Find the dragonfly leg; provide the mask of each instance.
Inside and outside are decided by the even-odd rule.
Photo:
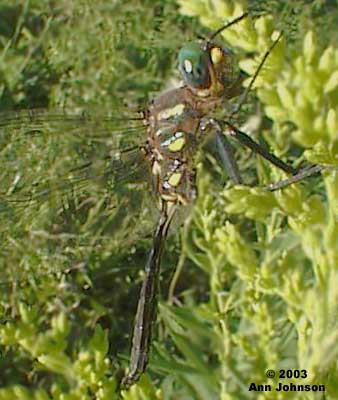
[[[228,122],[224,122],[230,129],[229,134],[236,139],[242,144],[261,156],[277,167],[285,172],[294,175],[289,178],[276,183],[273,183],[265,186],[264,188],[269,191],[273,191],[278,190],[316,174],[328,168],[322,165],[312,165],[299,169],[294,168],[277,157],[271,153],[263,146],[257,143],[249,136]]]
[[[321,165],[311,165],[301,169],[297,169],[286,163],[271,153],[263,146],[256,142],[249,136],[245,133],[241,131],[229,122],[223,122],[213,119],[209,119],[203,122],[202,129],[206,129],[207,126],[211,126],[216,132],[216,141],[221,161],[234,183],[239,184],[243,183],[238,170],[238,167],[233,155],[233,150],[231,144],[225,139],[225,135],[228,134],[237,140],[242,144],[261,156],[277,167],[285,172],[294,175],[289,178],[276,183],[269,184],[263,187],[269,191],[275,191],[314,175],[328,168]],[[228,127],[227,131],[223,130],[224,124]]]
[[[243,145],[249,148],[254,152],[258,154],[280,169],[289,174],[296,175],[299,171],[299,170],[284,162],[273,154],[268,151],[265,147],[260,144],[255,142],[252,138],[240,130],[230,123],[226,121],[225,124],[229,128],[228,134],[237,140]]]
[[[312,165],[301,169],[300,169],[298,173],[289,178],[282,180],[278,182],[269,184],[263,188],[269,191],[274,191],[279,190],[285,187],[309,177],[321,172],[328,168],[322,165]]]
[[[219,156],[224,167],[228,173],[231,180],[236,184],[242,184],[243,181],[240,175],[237,163],[234,157],[234,153],[233,148],[227,138],[221,133],[217,131],[216,136],[216,143]]]
[[[227,172],[230,178],[235,184],[239,184],[244,183],[240,175],[237,163],[235,159],[234,154],[233,148],[223,132],[220,122],[215,119],[210,118],[202,121],[201,125],[201,129],[204,130],[210,128],[214,130],[216,134],[216,146],[219,157],[222,164],[224,168]]]

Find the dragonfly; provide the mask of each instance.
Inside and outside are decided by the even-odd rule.
[[[104,187],[102,201],[107,207],[107,219],[113,218],[115,226],[127,223],[121,214],[121,206],[127,202],[126,198],[134,199],[133,205],[149,213],[149,198],[142,200],[145,185],[150,185],[159,215],[153,235],[152,246],[146,262],[144,279],[141,286],[133,331],[129,367],[120,384],[126,390],[138,381],[147,368],[151,344],[153,326],[156,320],[157,300],[161,262],[165,244],[172,221],[178,210],[193,203],[197,196],[196,183],[196,164],[198,149],[212,131],[215,135],[219,157],[231,180],[236,184],[242,184],[243,180],[237,166],[228,137],[233,138],[277,167],[290,175],[289,179],[266,186],[266,190],[277,190],[322,171],[323,167],[319,165],[311,165],[302,169],[295,168],[275,156],[237,127],[233,121],[244,103],[266,59],[280,39],[275,40],[264,56],[248,86],[243,92],[241,75],[234,74],[234,60],[229,50],[218,44],[216,38],[222,31],[246,18],[248,14],[244,13],[200,41],[189,43],[180,50],[177,61],[184,85],[162,93],[149,103],[141,115],[130,118],[130,113],[121,108],[120,117],[112,116],[88,115],[84,113],[79,115],[48,111],[33,110],[3,114],[0,123],[2,134],[2,148],[10,151],[5,153],[7,169],[2,174],[3,187],[0,196],[0,212],[10,215],[19,226],[26,218],[30,219],[35,207],[41,212],[49,212],[39,206],[45,202],[54,202],[58,194],[81,190],[86,191],[86,182],[90,179]],[[53,161],[53,170],[45,171],[45,177],[40,179],[44,164],[37,166],[36,179],[29,183],[25,177],[25,169],[35,169],[30,163],[30,153],[35,151],[48,152],[48,159]],[[208,117],[212,112],[223,107],[226,102],[237,97],[241,98],[238,104],[223,120]],[[69,146],[68,138],[71,134],[73,157],[62,157],[63,146]],[[18,152],[12,152],[11,138],[15,132]],[[18,167],[18,161],[20,146],[25,146],[26,152]],[[89,195],[81,206],[87,211],[91,204]],[[88,133],[85,146],[82,145],[84,126]],[[39,150],[34,142],[34,137],[42,140]],[[105,231],[106,221],[101,220],[101,233]],[[6,226],[1,233],[6,243]],[[149,178],[144,182],[139,178],[144,175]],[[145,219],[141,215],[140,224]],[[87,241],[94,239],[86,236]],[[106,127],[113,124],[113,129]]]

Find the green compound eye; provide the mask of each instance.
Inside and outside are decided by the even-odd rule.
[[[208,67],[209,61],[209,55],[207,51],[203,51],[199,43],[189,43],[181,49],[178,55],[179,70],[185,83],[190,86],[197,89],[208,88],[210,85],[210,76]]]

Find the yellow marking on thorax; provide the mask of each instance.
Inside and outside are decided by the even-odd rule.
[[[210,56],[211,60],[213,64],[218,64],[223,60],[224,54],[222,50],[218,47],[214,47],[211,49]]]
[[[176,172],[171,175],[168,180],[168,184],[173,187],[177,187],[179,184],[182,178],[182,173],[178,172]]]
[[[168,139],[161,143],[162,148],[163,147],[167,147],[169,151],[173,152],[177,152],[182,150],[182,149],[186,143],[186,138],[184,137],[185,133],[180,131],[178,131]]]
[[[155,175],[160,175],[161,173],[161,167],[159,162],[158,161],[154,161],[152,165],[152,174]]]
[[[186,138],[185,140],[184,136],[173,141],[168,147],[169,151],[174,152],[176,152],[181,151],[184,146],[186,142]]]
[[[177,202],[185,206],[187,206],[189,203],[188,199],[184,196],[180,195],[182,194],[174,193],[176,194],[162,194],[161,197],[162,201],[168,202],[174,204],[178,203]]]
[[[158,120],[162,120],[171,118],[172,117],[179,116],[183,113],[185,106],[184,104],[180,104],[168,109],[160,111],[157,116]]]
[[[161,197],[163,201],[169,202],[173,202],[177,201],[178,198],[176,194],[162,194]]]

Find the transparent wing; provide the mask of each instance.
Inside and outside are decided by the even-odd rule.
[[[66,112],[62,110],[35,110],[31,111],[1,113],[0,118],[0,158],[1,162],[0,215],[1,221],[0,282],[22,282],[28,279],[41,280],[43,275],[59,276],[60,272],[78,270],[79,265],[102,271],[104,264],[107,274],[114,268],[121,268],[121,260],[133,252],[138,237],[143,238],[152,231],[152,215],[157,213],[149,191],[147,165],[140,147],[145,139],[145,127],[141,117],[126,110],[115,111],[111,116],[98,113]]]
[[[143,139],[144,131],[141,120],[121,118],[60,113],[41,110],[35,110],[18,113],[8,113],[0,115],[0,145],[2,169],[1,176],[2,185],[1,190],[2,199],[18,200],[33,199],[49,195],[68,186],[74,189],[79,185],[83,179],[94,178],[109,174],[122,177],[123,173],[122,169],[125,163],[126,167],[130,167],[131,163],[141,162],[142,156],[135,160],[131,155],[129,160],[125,157],[119,157],[133,148],[135,155]]]

